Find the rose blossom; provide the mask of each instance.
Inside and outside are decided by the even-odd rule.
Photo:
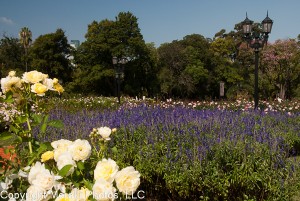
[[[68,165],[72,165],[72,166],[67,174],[67,176],[73,173],[74,171],[74,167],[76,167],[76,163],[75,162],[72,158],[71,152],[70,154],[68,151],[67,151],[63,153],[58,157],[57,162],[57,166],[60,171],[64,166]]]
[[[21,79],[17,77],[11,77],[7,76],[9,77],[3,78],[1,80],[1,88],[3,93],[5,93],[13,89],[13,87],[20,88],[21,88]]]
[[[50,194],[46,193],[48,192],[46,191],[41,187],[36,185],[32,185],[27,189],[26,196],[26,201],[45,201],[50,199],[51,198]]]
[[[53,141],[51,144],[51,145],[54,149],[54,160],[57,162],[58,157],[62,154],[68,150],[68,148],[72,143],[72,141],[63,139],[59,139],[61,140]]]
[[[115,188],[114,188],[112,183],[108,182],[102,178],[101,178],[97,180],[96,180],[95,184],[94,184],[92,189],[93,191],[93,198],[97,200],[98,201],[105,201],[114,200],[116,195],[115,196],[116,190]]]
[[[44,164],[42,164],[39,162],[38,162],[33,166],[32,166],[28,175],[28,182],[32,185],[36,185],[40,187],[45,190],[49,190],[54,186],[55,182],[55,177],[49,170],[45,168]]]
[[[140,173],[133,168],[135,167],[130,166],[123,169],[117,173],[115,179],[118,190],[124,194],[132,194],[136,191],[140,184]]]
[[[97,163],[96,167],[94,171],[94,179],[97,180],[100,178],[102,178],[111,183],[114,179],[117,172],[118,172],[118,168],[119,168],[115,161],[109,158],[108,160],[104,158],[105,159],[103,159]]]
[[[92,192],[86,188],[82,188],[79,190],[78,188],[74,188],[69,195],[69,196],[73,198],[77,201],[87,201],[89,196],[93,193]]]
[[[100,135],[102,135],[100,136],[106,140],[110,140],[110,137],[109,137],[112,132],[112,130],[108,127],[101,127],[96,130],[99,132],[96,132]]]
[[[41,155],[41,162],[45,162],[49,160],[54,158],[54,152],[52,151],[48,151],[44,153]]]
[[[23,74],[22,79],[25,81],[23,82],[30,83],[34,84],[39,82],[42,81],[48,77],[48,75],[42,73],[35,70],[34,71],[26,72]]]
[[[32,85],[31,88],[31,92],[35,93],[39,96],[44,96],[46,91],[48,91],[47,86],[44,85],[40,83],[36,83]]]
[[[83,161],[87,159],[88,159],[91,154],[91,146],[87,140],[84,140],[78,139],[72,143],[68,148],[68,149],[72,155],[73,159],[76,161]]]

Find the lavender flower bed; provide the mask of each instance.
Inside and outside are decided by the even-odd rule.
[[[142,104],[135,107],[122,107],[117,110],[112,109],[102,110],[89,110],[83,109],[73,113],[60,109],[51,110],[51,119],[61,119],[65,125],[64,129],[60,130],[49,128],[43,140],[50,141],[63,138],[72,140],[80,138],[87,139],[92,129],[96,127],[106,126],[119,129],[109,144],[117,150],[114,158],[125,164],[135,165],[143,175],[144,183],[141,187],[148,189],[148,194],[154,195],[158,192],[166,197],[159,198],[171,197],[176,200],[184,198],[194,199],[198,196],[209,199],[213,197],[215,193],[219,194],[219,199],[243,196],[236,193],[245,191],[251,198],[277,196],[282,198],[291,196],[285,194],[280,196],[275,193],[280,192],[284,193],[290,182],[287,178],[295,172],[295,165],[288,162],[287,157],[298,155],[297,145],[300,141],[299,133],[300,129],[299,114],[290,114],[274,112],[247,111],[207,110],[199,110],[183,107],[164,108],[157,106],[147,106]],[[237,174],[237,179],[246,174],[252,175],[241,181],[232,179],[232,174]],[[151,189],[150,185],[158,185],[162,187],[155,190]],[[272,188],[264,186],[264,182],[269,182]],[[270,181],[264,181],[266,177],[271,177]],[[247,170],[239,170],[245,166]],[[221,187],[215,186],[221,182]],[[205,178],[210,179],[207,184]],[[211,171],[218,168],[217,172]],[[285,184],[280,184],[280,180]],[[168,190],[166,193],[165,186]]]
[[[192,142],[196,141],[205,147],[209,146],[212,143],[218,143],[223,140],[228,139],[234,142],[238,140],[243,140],[249,136],[261,143],[267,143],[274,148],[283,140],[284,135],[290,132],[299,133],[300,129],[299,114],[290,115],[276,112],[266,114],[262,112],[251,112],[219,110],[198,110],[180,107],[172,108],[150,107],[143,105],[135,107],[131,108],[124,107],[117,110],[88,110],[84,109],[73,113],[60,109],[56,109],[51,111],[50,119],[61,119],[65,126],[63,130],[54,129],[49,127],[48,132],[53,135],[45,135],[45,140],[53,140],[63,138],[75,139],[80,138],[87,138],[93,128],[103,126],[108,126],[112,128],[125,129],[129,132],[133,132],[137,129],[143,127],[147,135],[148,142],[155,142],[155,139],[159,138],[163,140],[171,133],[178,137],[184,141],[188,140]],[[210,136],[210,140],[206,139]]]

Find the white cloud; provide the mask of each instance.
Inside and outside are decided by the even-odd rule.
[[[13,25],[16,23],[12,22],[14,21],[6,17],[0,17],[0,24]]]

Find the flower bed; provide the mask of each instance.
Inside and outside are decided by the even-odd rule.
[[[1,144],[13,144],[20,162],[8,161],[10,169],[6,168],[0,178],[2,191],[9,193],[18,192],[26,193],[30,201],[33,195],[43,195],[37,200],[126,200],[130,199],[185,200],[290,200],[299,187],[299,161],[294,159],[299,155],[300,136],[299,138],[300,123],[297,102],[292,106],[274,103],[270,104],[266,102],[266,107],[253,112],[251,102],[228,103],[204,102],[186,103],[179,101],[156,102],[152,100],[140,101],[125,99],[124,104],[118,107],[112,98],[87,98],[67,100],[58,98],[56,108],[43,107],[44,102],[42,98],[49,93],[62,93],[63,89],[56,79],[50,79],[44,74],[35,71],[27,73],[20,78],[15,77],[15,73],[11,72],[5,79],[1,79],[1,87],[4,94],[1,98],[1,103],[16,109],[16,113],[7,112],[2,118],[9,116],[5,131],[1,133]],[[46,102],[51,104],[51,99]]]
[[[50,113],[51,118],[61,118],[65,125],[64,129],[49,129],[49,133],[55,133],[59,137],[67,136],[71,139],[82,138],[87,138],[92,125],[116,127],[118,131],[107,145],[115,151],[111,153],[119,164],[135,166],[141,173],[141,187],[146,193],[147,197],[155,198],[159,200],[165,200],[169,198],[173,200],[197,200],[201,198],[205,200],[223,199],[227,200],[242,199],[257,200],[261,199],[280,200],[289,199],[294,193],[299,181],[299,162],[290,159],[291,156],[296,156],[300,153],[297,145],[300,141],[299,134],[300,126],[299,115],[279,112],[245,111],[239,110],[233,111],[229,110],[209,109],[202,110],[179,106],[166,107],[154,105],[139,104],[132,107],[124,106],[117,109],[97,110],[84,109],[70,112],[63,109],[57,108]],[[47,135],[40,140],[51,140],[54,136]]]
[[[11,71],[7,77],[1,79],[1,87],[3,94],[0,98],[2,107],[8,105],[17,113],[13,113],[5,107],[6,111],[0,117],[5,122],[4,127],[4,131],[0,133],[0,147],[3,148],[8,145],[12,145],[17,157],[17,160],[3,158],[4,166],[1,172],[0,180],[1,200],[33,200],[37,201],[48,200],[62,201],[65,200],[100,200],[105,200],[126,199],[134,195],[140,184],[140,173],[132,166],[118,165],[109,155],[107,144],[111,139],[109,135],[117,130],[106,127],[93,128],[89,140],[85,139],[77,139],[73,141],[60,138],[46,142],[41,142],[38,138],[47,131],[47,127],[51,126],[58,128],[62,127],[62,123],[57,120],[50,120],[48,115],[44,113],[47,111],[41,98],[51,91],[61,93],[65,90],[59,83],[57,79],[50,79],[47,75],[37,71],[25,72],[21,78],[17,77],[16,72]],[[33,136],[33,130],[38,132],[37,138]],[[7,158],[6,152],[3,156]]]

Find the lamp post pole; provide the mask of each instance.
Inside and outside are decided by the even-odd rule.
[[[255,50],[255,82],[254,97],[254,108],[257,109],[258,105],[258,98],[259,100],[258,93],[258,71],[259,55],[259,50]]]
[[[258,71],[259,57],[259,53],[260,49],[262,49],[267,42],[268,41],[269,33],[271,33],[272,26],[273,24],[273,20],[272,20],[268,17],[268,13],[267,12],[267,17],[262,21],[261,26],[262,24],[261,30],[260,32],[256,31],[252,31],[252,29],[253,21],[249,20],[246,12],[246,19],[242,22],[244,37],[250,47],[254,49],[255,55],[255,71],[254,96],[254,109],[258,108],[259,97],[258,86]]]
[[[127,63],[127,59],[124,57],[120,58],[116,57],[113,57],[112,60],[114,66],[115,72],[115,77],[117,84],[117,96],[119,105],[121,103],[120,96],[120,89],[121,79],[123,79],[124,75],[124,74],[123,70],[126,63]]]

